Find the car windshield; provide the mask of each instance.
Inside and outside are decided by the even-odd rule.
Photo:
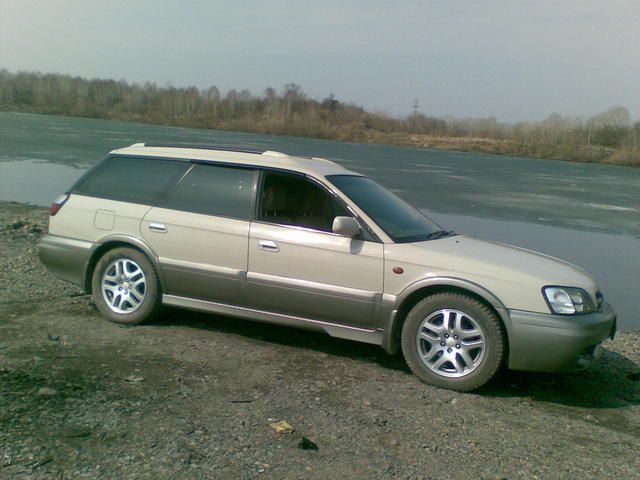
[[[327,178],[339,189],[353,201],[370,217],[377,223],[394,242],[405,243],[441,238],[454,233],[443,230],[435,223],[394,194],[367,177],[352,175],[332,175]]]

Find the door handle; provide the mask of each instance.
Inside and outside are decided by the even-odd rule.
[[[159,233],[165,233],[167,232],[167,228],[165,224],[160,223],[151,222],[148,226],[151,231]]]
[[[260,240],[258,243],[259,248],[263,250],[275,252],[279,251],[279,247],[277,243],[275,241],[267,240]]]

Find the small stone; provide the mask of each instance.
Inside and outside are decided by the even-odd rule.
[[[59,393],[54,389],[50,387],[42,387],[38,390],[37,394],[38,396],[42,396],[47,397],[55,396]]]
[[[291,433],[295,430],[293,426],[286,421],[282,420],[278,422],[269,423],[269,426],[274,429],[277,433],[282,434],[286,434]]]

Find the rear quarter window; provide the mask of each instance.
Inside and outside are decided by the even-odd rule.
[[[196,164],[180,183],[167,202],[165,207],[171,209],[216,216],[228,217],[240,219],[250,219],[252,215],[252,201],[255,170],[213,165]]]
[[[74,193],[121,201],[152,205],[160,201],[175,184],[191,164],[184,162],[158,159],[131,157],[110,157],[74,189]]]

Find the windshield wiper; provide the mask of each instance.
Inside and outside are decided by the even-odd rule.
[[[433,240],[443,238],[457,234],[453,231],[442,230],[438,230],[434,232],[433,232],[426,236],[426,240]]]

